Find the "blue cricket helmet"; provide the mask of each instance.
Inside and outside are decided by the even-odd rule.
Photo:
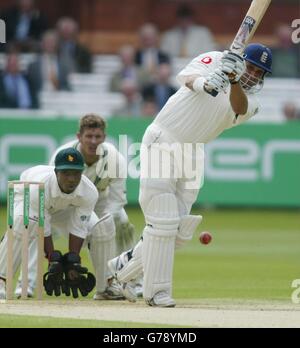
[[[267,47],[261,44],[256,43],[252,43],[247,46],[244,51],[244,59],[267,72],[271,73],[272,71],[272,54],[271,50]]]

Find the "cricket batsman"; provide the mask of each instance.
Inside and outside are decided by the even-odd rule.
[[[174,307],[176,303],[172,297],[172,277],[175,246],[180,246],[192,238],[194,232],[203,217],[190,215],[191,208],[196,199],[203,181],[199,176],[192,186],[186,164],[190,162],[203,175],[203,151],[196,153],[192,147],[200,149],[202,145],[213,140],[226,129],[242,124],[258,112],[259,106],[255,93],[262,88],[266,74],[271,73],[272,57],[271,50],[264,45],[255,43],[247,46],[242,56],[229,51],[219,52],[215,51],[202,54],[195,58],[178,74],[177,78],[182,87],[171,97],[144,134],[141,150],[141,172],[139,201],[145,217],[146,224],[142,238],[134,248],[109,261],[109,267],[122,284],[123,293],[129,300],[134,301],[136,296],[130,282],[139,274],[144,273],[143,297],[149,306]],[[157,167],[163,167],[165,162],[161,159],[167,154],[171,160],[169,178],[151,175],[158,172]],[[178,167],[178,156],[169,148],[176,143],[182,151],[184,161],[184,169]],[[161,154],[156,162],[150,159],[154,152]],[[184,174],[176,175],[180,170]]]

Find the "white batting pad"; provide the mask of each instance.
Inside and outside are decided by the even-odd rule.
[[[165,193],[163,194],[157,195],[152,198],[149,203],[143,202],[143,209],[147,223],[151,225],[156,228],[160,228],[168,230],[172,230],[176,229],[177,230],[180,219],[179,217],[177,200],[174,194],[170,193]]]
[[[150,300],[158,291],[165,291],[171,296],[175,241],[176,235],[178,230],[179,220],[177,201],[174,194],[167,193],[154,196],[147,205],[144,212],[145,214],[147,225],[144,230],[143,235],[143,243],[142,254],[144,274],[144,288],[143,293],[145,300]]]
[[[121,254],[120,256],[123,267],[117,273],[117,279],[122,283],[126,283],[137,278],[141,276],[143,272],[142,251],[142,240],[140,240],[137,244],[133,250],[132,255],[132,257],[129,261],[125,259],[127,258],[121,256],[125,256],[126,252]]]
[[[144,286],[143,295],[146,300],[150,300],[158,291],[165,291],[169,294],[171,294],[172,283],[172,279],[174,256],[175,242],[176,230],[171,231],[155,230],[147,225],[144,230],[143,239],[143,253],[144,279]]]
[[[111,276],[108,272],[107,263],[110,259],[114,257],[115,253],[115,227],[113,219],[111,215],[107,214],[94,226],[91,232],[91,236],[89,238],[89,250],[91,259],[94,267],[96,280],[96,291],[103,292],[107,286],[107,279]]]
[[[180,221],[179,226],[178,232],[176,238],[176,248],[180,248],[181,247],[188,241],[192,239],[193,235],[197,228],[199,226],[203,219],[201,215],[186,215],[188,216],[183,216]]]

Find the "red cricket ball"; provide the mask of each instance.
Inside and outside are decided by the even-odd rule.
[[[212,235],[209,232],[205,231],[203,232],[201,232],[199,236],[199,241],[203,244],[208,244],[210,243],[212,239]]]

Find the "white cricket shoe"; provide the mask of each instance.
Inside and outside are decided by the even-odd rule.
[[[5,300],[6,298],[6,284],[4,280],[2,279],[0,279],[0,300]]]
[[[160,291],[154,295],[152,299],[148,300],[146,300],[146,302],[149,306],[158,307],[175,307],[176,305],[175,301],[164,291]]]
[[[108,285],[106,289],[106,292],[110,294],[116,299],[124,299],[124,297],[122,293],[121,285],[117,282],[115,278],[112,278],[108,280]]]
[[[108,280],[108,285],[104,291],[102,292],[96,292],[93,297],[94,300],[124,300],[125,298],[122,292],[121,286],[117,283],[115,279],[112,278]]]
[[[129,281],[129,282],[121,284],[121,289],[122,293],[127,300],[131,302],[136,302],[138,295],[137,297],[136,289],[136,285],[134,281]]]
[[[106,289],[102,292],[97,291],[93,296],[93,299],[96,300],[114,300],[115,298],[110,293],[106,292]]]
[[[16,295],[17,299],[20,299],[21,298],[22,290],[22,286],[21,282],[18,282],[15,290],[15,297]],[[31,286],[28,286],[27,293],[27,298],[33,298],[34,290]]]

